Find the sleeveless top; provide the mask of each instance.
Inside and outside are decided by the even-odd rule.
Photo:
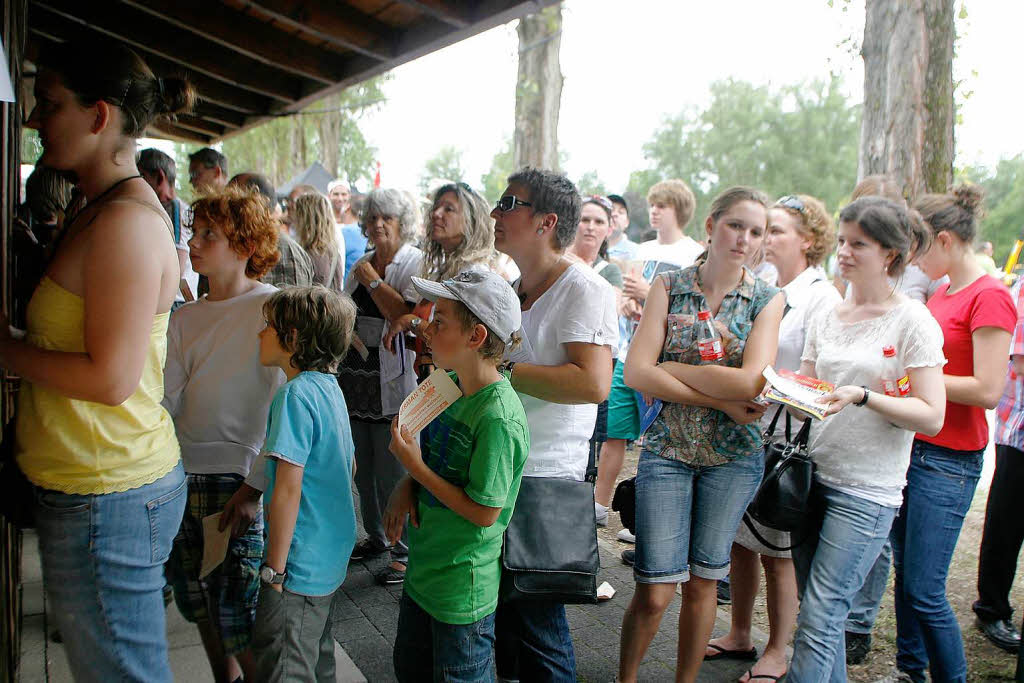
[[[18,465],[32,483],[43,488],[74,494],[104,494],[126,491],[154,482],[172,470],[181,458],[172,419],[161,403],[164,394],[163,371],[167,348],[166,338],[169,316],[168,312],[154,316],[144,366],[138,387],[121,405],[113,406],[68,397],[47,388],[23,381],[19,392],[15,444]],[[84,352],[84,300],[45,275],[28,304],[26,342],[42,349],[64,352]],[[155,209],[144,201],[131,200]]]
[[[718,465],[756,454],[762,445],[759,422],[741,426],[723,412],[702,406],[665,402],[663,408],[645,434],[643,448],[651,453],[698,467]],[[706,364],[700,357],[695,326],[698,311],[708,308],[706,301],[696,282],[698,264],[662,274],[669,298],[665,340],[659,362],[673,361],[694,365]],[[756,317],[780,290],[754,276],[745,266],[743,281],[724,297],[717,316],[711,319],[722,340],[725,357],[720,363],[732,367],[741,367],[746,343]]]

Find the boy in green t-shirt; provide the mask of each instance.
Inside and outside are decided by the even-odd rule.
[[[421,435],[422,451],[413,435],[393,421],[391,450],[409,472],[392,494],[384,522],[390,538],[397,539],[409,515],[409,559],[393,656],[398,681],[426,680],[428,670],[433,680],[493,681],[494,614],[498,598],[502,536],[512,514],[529,448],[529,433],[524,409],[510,382],[496,370],[507,346],[513,344],[521,324],[520,304],[512,288],[495,273],[471,269],[440,283],[411,278],[419,294],[436,302],[433,320],[424,333],[436,366],[452,371],[464,394],[426,427]]]

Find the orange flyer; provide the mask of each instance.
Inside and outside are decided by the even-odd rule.
[[[453,403],[463,394],[445,370],[438,368],[433,371],[401,404],[398,417],[399,425],[406,427],[411,435],[417,434],[442,412]]]
[[[817,402],[819,398],[832,392],[835,387],[832,383],[814,378],[805,376],[786,370],[776,371],[769,366],[762,373],[767,381],[765,388],[760,397],[762,401],[784,404],[794,408],[810,417],[823,420],[827,408],[827,404]]]

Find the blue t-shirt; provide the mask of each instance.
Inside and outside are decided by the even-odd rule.
[[[350,556],[355,543],[356,525],[352,489],[352,467],[354,450],[346,404],[335,377],[324,373],[306,371],[279,387],[272,401],[267,426],[267,435],[263,452],[267,456],[265,501],[267,510],[275,487],[277,458],[303,467],[300,504],[287,562],[284,587],[290,592],[310,596],[323,596],[333,593],[344,581]],[[273,520],[267,520],[267,534]]]
[[[342,225],[341,232],[345,249],[345,267],[344,272],[346,277],[351,267],[365,254],[367,243],[367,239],[363,234],[358,222]]]

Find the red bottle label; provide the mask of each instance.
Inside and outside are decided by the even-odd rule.
[[[716,361],[724,358],[724,352],[722,347],[721,340],[717,339],[703,340],[698,343],[701,359],[705,361]]]

